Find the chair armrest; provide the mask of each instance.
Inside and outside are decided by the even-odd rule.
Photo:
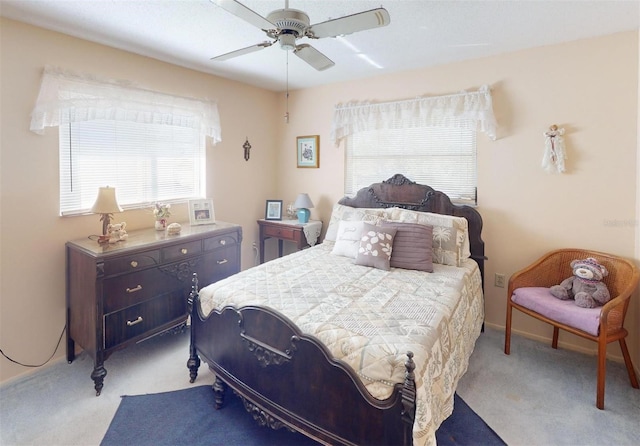
[[[508,287],[508,298],[509,300],[515,289],[525,287],[549,287],[560,284],[560,282],[570,276],[563,276],[566,266],[562,257],[556,255],[553,252],[544,256],[525,268],[516,272],[510,277]]]
[[[603,306],[600,316],[600,331],[609,333],[617,331],[622,328],[626,311],[629,301],[630,295],[623,296],[621,295],[612,299]]]

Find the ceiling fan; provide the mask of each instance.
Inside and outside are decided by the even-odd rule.
[[[210,0],[230,13],[261,29],[269,37],[274,40],[260,43],[214,57],[210,60],[222,61],[261,50],[279,42],[281,49],[290,50],[297,56],[319,71],[327,69],[335,65],[333,61],[313,47],[307,44],[298,44],[296,40],[306,37],[312,39],[335,37],[369,29],[385,26],[390,23],[390,17],[386,9],[378,8],[311,25],[309,17],[305,12],[288,7],[289,1],[285,0],[285,8],[273,11],[265,18],[236,0]]]

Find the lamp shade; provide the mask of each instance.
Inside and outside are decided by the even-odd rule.
[[[116,212],[122,212],[122,209],[117,202],[115,192],[115,188],[111,188],[107,186],[108,187],[100,187],[99,190],[98,195],[94,204],[91,209],[91,212],[99,214],[108,214]]]
[[[294,203],[294,207],[298,209],[298,219],[299,223],[304,224],[308,222],[310,216],[310,212],[308,208],[313,208],[314,206],[310,198],[307,193],[300,193],[296,199]]]
[[[306,193],[300,193],[296,199],[294,203],[294,207],[298,209],[305,208],[313,208],[314,206],[308,194]]]

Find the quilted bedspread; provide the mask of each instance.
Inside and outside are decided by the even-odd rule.
[[[331,254],[332,242],[321,244],[260,265],[203,288],[200,292],[202,314],[208,314],[212,309],[227,306],[263,305],[276,309],[287,316],[305,333],[314,335],[326,345],[335,357],[347,363],[357,372],[370,393],[380,400],[391,395],[395,383],[404,382],[406,351],[413,351],[416,365],[417,404],[413,435],[415,446],[435,444],[435,430],[453,412],[453,396],[459,379],[466,371],[484,316],[484,306],[480,273],[476,263],[468,258],[458,267],[435,264],[433,273],[394,268],[389,271],[356,265],[353,259]]]

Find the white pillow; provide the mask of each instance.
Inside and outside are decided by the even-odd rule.
[[[324,239],[330,241],[336,241],[338,231],[339,223],[344,220],[349,221],[366,221],[376,225],[381,219],[390,219],[392,210],[389,208],[354,208],[336,203],[333,208],[331,216]]]
[[[336,240],[332,250],[332,254],[356,259],[357,256],[363,229],[364,221],[350,221],[344,220],[339,222]]]

